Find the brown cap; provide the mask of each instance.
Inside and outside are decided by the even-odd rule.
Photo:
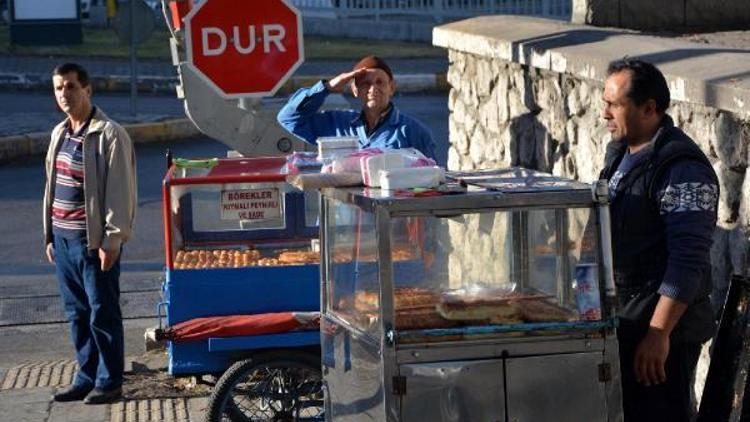
[[[364,68],[375,68],[383,70],[387,74],[392,81],[393,77],[393,74],[389,66],[380,58],[374,55],[370,55],[363,58],[354,66],[352,70],[356,70]]]

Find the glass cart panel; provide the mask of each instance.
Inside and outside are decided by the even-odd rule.
[[[284,220],[287,188],[285,183],[232,183],[217,185],[184,185],[174,190],[180,194],[174,195],[173,200],[178,202],[177,207],[183,210],[183,223],[189,223],[189,227],[183,228],[195,232],[218,232],[265,229],[284,229],[286,225]]]
[[[319,263],[319,253],[312,249],[309,233],[300,233],[296,226],[296,209],[305,213],[307,219],[316,224],[316,207],[306,211],[303,194],[294,190],[285,182],[265,182],[198,184],[181,184],[171,186],[170,200],[172,253],[174,269],[181,270],[315,264]],[[196,172],[202,169],[181,169],[179,170]]]
[[[326,237],[328,241],[328,260],[330,264],[328,272],[329,279],[327,285],[331,287],[328,296],[328,310],[351,325],[365,331],[376,335],[379,318],[379,266],[377,255],[375,221],[374,214],[366,212],[355,206],[330,199],[327,205],[329,210]]]
[[[599,297],[596,255],[591,242],[583,242],[590,213],[590,208],[563,208],[459,214],[445,217],[417,216],[392,218],[391,247],[393,267],[395,323],[397,329],[419,329],[500,324],[575,322],[585,320],[600,320]],[[399,266],[398,260],[419,258],[423,269],[421,277],[415,279],[413,268]]]

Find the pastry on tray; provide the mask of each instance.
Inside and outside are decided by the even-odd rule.
[[[434,309],[438,301],[438,296],[434,293],[425,289],[414,287],[397,287],[394,292],[394,307],[396,311],[401,310],[421,308],[429,308]],[[355,308],[362,311],[377,310],[379,307],[379,292],[375,291],[358,291],[355,296]]]
[[[320,256],[320,252],[308,251],[284,251],[279,254],[278,261],[282,264],[314,264],[319,262]]]
[[[541,294],[527,293],[515,291],[511,285],[507,287],[495,288],[469,288],[450,291],[443,294],[437,306],[438,312],[445,318],[450,320],[480,323],[504,324],[525,322],[522,304],[532,300],[542,300],[549,296]]]
[[[578,316],[575,312],[557,305],[549,302],[543,299],[523,301],[518,303],[523,320],[527,322],[569,322],[579,320]]]

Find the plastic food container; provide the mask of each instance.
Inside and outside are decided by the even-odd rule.
[[[359,140],[355,137],[321,137],[317,139],[318,151],[318,158],[321,160],[328,160],[336,156],[348,154],[357,151],[359,148]]]
[[[417,188],[433,188],[438,186],[445,178],[444,170],[440,167],[436,166],[430,166],[428,167],[398,168],[389,170],[381,170],[379,178],[381,188],[387,190],[395,190]]]
[[[406,165],[403,155],[399,153],[385,153],[377,155],[371,156],[361,158],[362,177],[365,185],[371,187],[380,187],[380,172],[386,170],[391,170],[397,168],[404,168]]]

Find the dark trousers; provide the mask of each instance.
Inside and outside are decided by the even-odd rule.
[[[624,422],[689,422],[694,411],[691,399],[692,380],[701,349],[701,344],[695,343],[671,342],[669,354],[665,366],[667,381],[661,384],[648,387],[636,382],[634,370],[634,357],[636,348],[640,339],[626,338],[619,337],[619,344],[623,397]]]
[[[56,235],[54,239],[56,271],[66,316],[71,325],[71,336],[75,349],[79,370],[74,381],[74,385],[90,387],[94,386],[103,390],[110,390],[120,387],[123,381],[124,359],[124,339],[122,317],[119,302],[120,291],[119,286],[120,265],[119,259],[109,271],[101,272],[98,250],[87,250],[85,239],[66,239]]]

